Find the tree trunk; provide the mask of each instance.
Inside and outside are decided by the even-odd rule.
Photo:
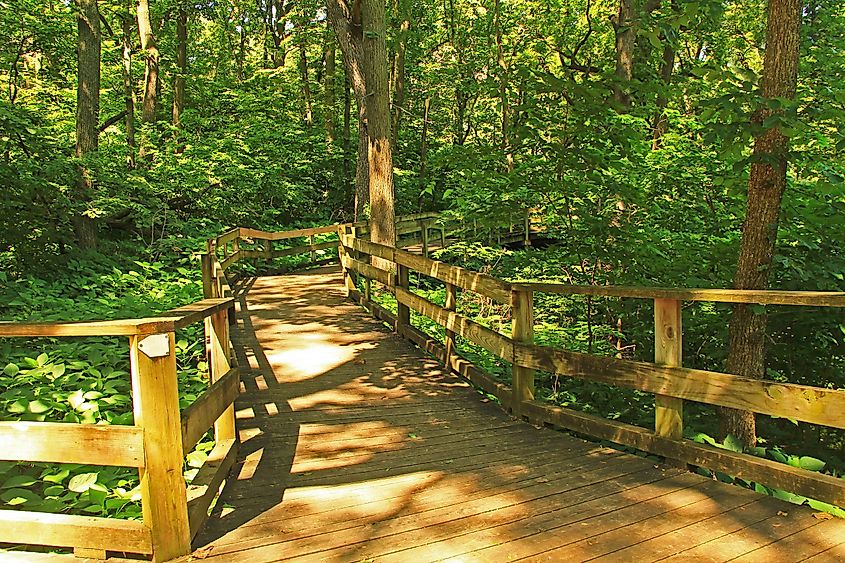
[[[369,184],[371,241],[394,247],[396,240],[393,171],[392,153],[390,144],[391,122],[390,118],[388,76],[388,61],[386,49],[385,7],[384,0],[361,0],[361,17],[363,25],[363,44],[365,81],[367,86],[366,109],[366,126],[369,142]]]
[[[328,21],[334,30],[337,42],[341,49],[348,78],[353,90],[358,107],[359,137],[355,187],[355,221],[360,220],[369,201],[369,175],[366,103],[367,89],[363,68],[364,51],[363,42],[363,31],[359,1],[350,7],[346,0],[328,0],[327,5]]]
[[[324,56],[325,60],[324,79],[324,121],[326,133],[326,143],[329,154],[333,152],[334,144],[336,139],[335,126],[335,107],[336,103],[335,84],[335,78],[336,44],[332,32],[327,32],[325,38]]]
[[[509,69],[504,56],[504,52],[502,36],[501,13],[500,0],[494,0],[494,33],[497,50],[497,62],[499,74],[499,89],[501,108],[501,146],[506,159],[506,164],[508,172],[512,171],[514,167],[514,160],[509,137],[509,127],[510,111],[508,93]]]
[[[429,96],[424,99],[423,122],[423,127],[420,140],[419,181],[419,187],[420,193],[418,203],[419,210],[422,210],[423,204],[423,199],[427,185],[427,163],[428,141],[428,135],[430,104],[431,100]]]
[[[186,6],[183,2],[179,7],[176,25],[176,55],[177,71],[174,79],[172,120],[174,127],[180,127],[181,117],[185,104],[185,79],[187,72],[187,50],[188,28],[188,15]]]
[[[630,95],[627,90],[633,77],[633,58],[636,41],[636,31],[634,24],[635,11],[634,4],[635,0],[620,0],[617,15],[612,20],[615,36],[616,66],[615,74],[616,78],[613,88],[613,97],[625,112],[630,109],[631,101]]]
[[[358,221],[356,201],[357,200],[355,187],[352,186],[350,165],[351,157],[351,107],[350,82],[347,74],[345,71],[344,82],[344,90],[343,141],[343,165],[344,185],[348,187],[351,186],[353,215],[356,221]]]
[[[789,139],[773,126],[756,137],[748,186],[747,207],[734,285],[738,289],[765,289],[768,285],[775,247],[781,202],[786,187]],[[797,0],[769,0],[765,53],[761,92],[764,100],[795,99],[799,50],[800,4]],[[726,368],[727,372],[750,378],[763,378],[765,374],[765,344],[767,320],[765,314],[757,314],[747,305],[735,305],[730,323],[730,345]],[[733,434],[747,447],[753,447],[757,441],[754,413],[729,409],[720,409],[722,434]],[[755,114],[754,121],[760,124],[776,113],[764,104]]]
[[[394,61],[393,91],[393,114],[391,128],[391,145],[394,155],[397,151],[399,131],[405,99],[406,65],[406,55],[408,38],[411,24],[411,0],[398,0],[398,7],[400,23],[397,48]]]
[[[130,170],[135,168],[135,151],[136,147],[135,136],[135,93],[131,73],[132,31],[135,22],[135,18],[132,1],[127,2],[127,11],[124,15],[122,26],[122,74],[124,90],[124,99],[126,114],[125,118],[127,149],[126,163]]]
[[[668,129],[668,121],[665,113],[665,109],[668,103],[668,99],[666,91],[661,91],[657,97],[656,104],[655,127],[654,125],[652,150],[656,150],[660,147],[661,139]],[[663,83],[663,86],[667,91],[671,83],[671,77],[674,65],[675,57],[675,49],[666,37],[664,45],[659,75]]]
[[[299,48],[300,55],[299,60],[299,65],[303,103],[303,121],[306,127],[310,128],[313,127],[313,113],[310,84],[308,70],[307,47],[307,39],[304,29],[300,29],[300,36],[301,36]]]
[[[78,75],[75,155],[81,159],[98,150],[101,44],[100,19],[97,0],[77,0],[79,8],[77,16],[78,40]],[[83,211],[75,213],[72,221],[79,245],[83,248],[95,248],[97,244],[97,227],[94,219]],[[82,163],[79,167],[79,176],[77,183],[76,203],[81,206],[87,206],[93,199],[93,181],[92,172]]]
[[[157,92],[159,69],[159,53],[150,19],[149,0],[138,0],[137,9],[137,15],[141,47],[145,52],[145,78],[142,117],[142,123],[155,123],[157,111]]]

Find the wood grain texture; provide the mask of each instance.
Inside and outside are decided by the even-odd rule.
[[[676,367],[660,366],[650,363],[595,356],[539,346],[529,346],[517,344],[515,348],[515,361],[523,365],[561,375],[574,376],[681,399],[745,410],[839,428],[845,427],[845,391],[746,378],[728,374]]]
[[[73,424],[67,423],[33,422],[0,422],[0,460],[40,462],[72,463],[124,467],[141,467],[145,464],[144,453],[143,430],[134,426]]]
[[[223,484],[236,460],[238,449],[238,442],[234,439],[217,443],[187,489],[188,516],[190,528],[190,534],[192,539],[196,536],[208,518],[208,511],[217,495],[221,485]]]
[[[679,368],[682,364],[682,321],[681,302],[676,300],[656,299],[654,303],[655,364]],[[675,397],[659,394],[655,395],[655,431],[660,436],[673,439],[681,439],[683,435],[683,400]]]
[[[512,282],[515,288],[532,289],[537,292],[571,295],[585,295],[624,298],[663,299],[683,301],[694,301],[736,303],[830,307],[845,307],[845,292],[824,292],[764,290],[707,289],[651,287],[572,285],[563,283],[545,282]]]
[[[151,553],[151,541],[150,530],[140,522],[84,516],[10,510],[0,510],[0,543],[39,545],[61,547],[75,547],[145,554]]]
[[[234,368],[214,383],[190,405],[183,410],[181,416],[181,424],[182,444],[185,456],[191,451],[197,443],[211,427],[233,404],[239,393],[239,370]]]
[[[397,286],[396,291],[396,297],[397,301],[424,315],[445,328],[473,342],[506,361],[513,361],[513,340],[456,313],[445,309],[425,299]]]
[[[99,321],[60,322],[40,323],[25,323],[0,321],[0,337],[69,337],[92,336],[120,336],[147,335],[170,331],[174,329],[173,320],[148,318],[146,319],[134,319]]]

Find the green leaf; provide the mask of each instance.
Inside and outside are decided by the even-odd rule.
[[[743,446],[741,442],[737,438],[732,435],[728,435],[725,439],[723,444],[725,448],[731,451],[739,453],[743,453]]]
[[[74,492],[81,493],[86,492],[97,481],[99,474],[97,473],[83,473],[73,477],[68,484],[68,489]]]
[[[29,402],[27,410],[31,413],[36,414],[41,414],[49,411],[52,407],[39,400],[34,400]]]
[[[41,497],[29,490],[16,488],[5,492],[0,496],[0,500],[11,506],[16,506],[28,503],[32,504],[36,504],[42,501]]]
[[[47,353],[42,353],[36,358],[37,366],[38,367],[43,367],[49,361],[49,357]]]
[[[5,375],[12,377],[16,376],[20,371],[20,367],[13,363],[8,363],[5,367],[3,371]]]
[[[799,467],[806,470],[813,471],[822,471],[826,465],[824,461],[808,456],[803,456],[799,458]]]
[[[20,487],[27,487],[32,485],[36,483],[37,479],[29,475],[18,475],[10,478],[4,482],[0,489],[6,489]]]
[[[40,477],[43,481],[51,483],[60,483],[69,477],[70,473],[68,469],[62,469],[57,472]]]

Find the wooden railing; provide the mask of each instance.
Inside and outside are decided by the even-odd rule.
[[[142,522],[85,516],[6,510],[0,511],[0,543],[71,547],[78,556],[105,558],[107,552],[125,552],[151,555],[154,561],[165,561],[190,553],[191,540],[207,517],[208,509],[235,458],[237,447],[233,402],[239,390],[238,370],[230,356],[228,313],[234,305],[232,298],[209,298],[153,318],[88,322],[40,323],[0,323],[0,337],[128,336],[134,420],[134,426],[33,422],[0,422],[0,461],[64,463],[139,468]],[[180,413],[177,380],[175,331],[204,320],[209,347],[210,387],[189,406]],[[183,467],[186,456],[213,424],[216,444],[189,487],[184,486]]]
[[[682,338],[681,303],[689,301],[845,307],[845,292],[748,291],[713,289],[681,289],[605,286],[578,286],[554,283],[511,283],[342,233],[340,252],[346,292],[397,331],[439,358],[446,366],[497,398],[506,409],[535,423],[553,425],[648,452],[694,466],[698,466],[840,506],[845,506],[845,480],[743,453],[713,447],[683,438],[683,412],[684,400],[733,408],[837,428],[845,428],[845,391],[771,381],[682,367]],[[533,344],[534,292],[648,299],[654,301],[655,362],[638,362],[579,353]],[[635,389],[655,395],[655,425],[653,430],[600,417],[534,400],[534,370]],[[473,292],[512,308],[511,336],[503,335],[456,312],[458,289]],[[459,355],[454,341],[458,335],[512,365],[512,387],[499,382]],[[445,283],[445,306],[440,306],[412,292],[409,286],[409,270]],[[445,328],[445,339],[442,343],[411,325],[411,309]],[[371,300],[372,280],[379,283],[397,298],[397,315],[392,314]],[[364,292],[359,292],[354,276],[364,278]]]

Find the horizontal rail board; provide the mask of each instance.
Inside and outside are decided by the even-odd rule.
[[[445,309],[400,287],[396,287],[396,298],[398,302],[407,306],[453,332],[471,341],[506,361],[513,362],[513,344],[512,340],[496,332],[454,312]]]
[[[191,451],[197,443],[213,424],[234,401],[239,393],[239,372],[238,368],[232,368],[221,378],[213,384],[190,405],[183,410],[181,416],[182,439],[183,451],[185,455]]]
[[[312,235],[332,233],[337,231],[338,225],[332,225],[320,227],[310,228],[276,232],[269,232],[255,229],[245,228],[240,228],[240,238],[254,238],[273,241],[310,236]]]
[[[549,423],[581,433],[655,454],[755,482],[839,506],[845,506],[845,480],[779,463],[771,460],[721,449],[687,440],[673,440],[661,437],[643,428],[560,407],[556,407],[530,400],[523,405],[523,411],[532,421]]]
[[[16,421],[0,422],[0,460],[11,461],[48,462],[102,465],[124,467],[144,467],[143,429],[135,426]]]
[[[110,551],[146,554],[152,553],[152,544],[150,530],[138,521],[111,519],[96,517],[11,510],[0,510],[0,543],[86,548]]]
[[[561,283],[529,282],[513,282],[514,289],[522,289],[548,293],[610,297],[656,299],[671,299],[683,301],[692,301],[778,305],[818,306],[823,307],[845,307],[845,292],[823,292],[764,290],[707,289],[611,286],[572,285]]]
[[[198,301],[192,304],[177,308],[161,314],[160,316],[172,319],[176,329],[180,329],[200,321],[217,313],[234,307],[234,300],[231,298],[210,298]]]
[[[518,344],[514,348],[514,362],[519,365],[561,375],[578,377],[653,393],[720,406],[744,410],[838,428],[845,428],[845,391],[741,377],[729,374],[631,361],[566,351],[548,347]]]
[[[503,304],[510,304],[511,294],[510,285],[493,277],[403,251],[396,251],[395,262],[408,267],[425,275],[483,295]]]
[[[345,248],[387,260],[391,262],[395,262],[395,257],[397,250],[393,247],[379,244],[350,236],[344,235],[341,241]]]
[[[353,259],[348,255],[343,256],[343,266],[361,274],[365,277],[379,282],[387,286],[391,287],[395,285],[394,275],[391,273],[366,263]]]
[[[102,336],[124,336],[158,334],[174,330],[173,321],[168,319],[144,318],[146,319],[133,319],[98,321],[78,321],[60,322],[28,323],[0,321],[0,337],[79,337]]]
[[[217,246],[219,247],[223,246],[232,241],[240,237],[241,228],[235,228],[217,237],[216,240]]]
[[[245,252],[241,250],[239,250],[226,258],[220,263],[221,269],[226,270],[230,266],[236,263],[246,256],[244,256]]]
[[[208,515],[208,510],[217,494],[220,486],[226,478],[237,457],[238,445],[237,440],[226,440],[215,445],[192,482],[187,488],[188,514],[191,538],[195,537],[207,519]]]

